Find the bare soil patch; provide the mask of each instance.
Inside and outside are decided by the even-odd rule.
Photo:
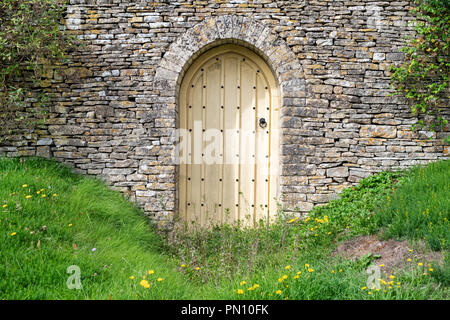
[[[441,252],[435,252],[428,249],[423,242],[419,242],[412,247],[407,241],[399,241],[391,239],[387,240],[379,240],[376,235],[371,235],[367,236],[360,236],[340,243],[337,248],[332,254],[353,260],[358,259],[370,253],[373,255],[380,255],[380,258],[376,259],[373,263],[385,265],[384,270],[389,272],[395,269],[402,269],[413,263],[407,260],[419,261],[425,264],[434,261],[441,264],[442,260],[442,256]]]

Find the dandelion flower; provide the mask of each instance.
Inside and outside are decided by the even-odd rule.
[[[312,273],[313,271],[314,273],[314,269],[310,268],[309,267],[308,272]]]
[[[148,273],[150,275],[154,274],[154,270],[148,270],[147,274]]]
[[[301,273],[301,271],[299,271],[298,270],[297,275],[300,275]]]
[[[24,198],[29,199],[33,196],[32,195],[28,195]]]
[[[243,294],[244,292],[244,290],[240,289],[238,289],[237,292],[237,294]]]
[[[150,286],[149,282],[146,280],[142,280],[141,279],[140,284],[142,287],[147,288]]]
[[[305,266],[307,269],[310,265],[309,264],[305,264]]]
[[[184,268],[187,266],[185,264],[181,264],[181,267]]]
[[[295,275],[294,278],[295,279],[299,279],[299,275]]]
[[[157,281],[160,282],[164,280],[163,278],[158,278]]]
[[[333,270],[330,272],[334,274],[335,272],[335,270]]]
[[[136,277],[133,276],[130,276],[129,279],[132,280]]]
[[[389,279],[390,278],[391,279],[395,279],[395,276],[394,275],[390,275]]]
[[[277,290],[276,293],[277,294],[281,294],[283,292],[281,290]]]
[[[366,290],[368,288],[365,286],[360,289],[362,290]]]
[[[291,268],[290,264],[289,266],[288,264],[285,268],[286,270],[290,270]]]
[[[16,234],[16,232],[13,232],[9,235],[11,236],[15,236]]]
[[[259,284],[254,284],[253,286],[255,289],[259,287]]]
[[[69,227],[72,227],[72,224],[68,224]]]
[[[409,258],[406,260],[409,262],[413,261]]]
[[[5,204],[1,207],[5,208],[9,205]]]
[[[288,278],[288,276],[287,275],[283,275],[282,278],[284,280]]]
[[[384,267],[385,265],[384,264],[380,264],[379,267]]]
[[[250,287],[246,290],[253,291],[254,289],[254,287]]]
[[[240,284],[240,286],[242,286],[246,284],[246,281],[241,281]]]
[[[25,188],[29,186],[27,184],[23,184],[22,187]]]
[[[423,263],[420,262],[419,261],[418,266],[423,266]]]
[[[433,268],[429,268],[429,272],[433,272],[435,270]]]
[[[200,267],[196,267],[195,269],[196,271],[200,270]]]

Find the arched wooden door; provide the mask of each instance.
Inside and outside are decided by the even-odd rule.
[[[180,157],[178,188],[178,207],[181,218],[188,223],[194,222],[202,226],[234,222],[239,219],[243,225],[251,226],[260,221],[267,222],[276,215],[278,192],[279,144],[279,110],[280,104],[277,83],[266,63],[257,55],[251,51],[240,46],[228,45],[210,50],[198,58],[186,73],[181,86],[179,103]]]

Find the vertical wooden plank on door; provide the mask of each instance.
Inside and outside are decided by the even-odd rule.
[[[179,125],[180,133],[178,144],[179,142],[179,154],[177,155],[179,158],[179,168],[178,191],[178,205],[179,215],[185,222],[187,215],[187,200],[186,196],[187,186],[187,163],[188,155],[190,151],[187,150],[188,144],[188,137],[186,136],[187,120],[187,115],[188,103],[186,97],[182,97],[182,100],[180,101],[179,120]]]
[[[278,208],[278,188],[279,166],[279,154],[278,152],[280,135],[279,124],[279,107],[278,102],[279,98],[276,88],[269,88],[270,98],[270,118],[269,153],[270,156],[269,161],[269,211],[268,215],[270,220],[273,221],[277,214]]]
[[[225,211],[223,203],[224,201],[224,169],[225,165],[224,150],[224,129],[225,121],[224,115],[225,115],[224,111],[225,95],[224,91],[225,81],[225,56],[223,55],[221,63],[220,88],[220,95],[219,118],[220,144],[220,152],[219,157],[220,161],[219,182],[218,181],[219,189],[219,202],[220,222],[223,224],[225,221]]]
[[[205,221],[208,226],[211,223],[216,224],[220,222],[219,206],[219,182],[221,166],[217,161],[218,153],[220,152],[218,143],[219,139],[215,134],[219,129],[221,99],[220,94],[221,70],[221,58],[217,60],[205,67],[206,77],[206,97],[205,122],[204,127],[206,131],[205,136],[204,162],[205,170],[204,182],[205,192],[204,190],[205,197],[204,201],[205,205]]]
[[[256,148],[256,202],[257,209],[256,212],[256,221],[262,220],[267,223],[268,215],[268,199],[269,187],[268,179],[269,169],[268,165],[269,143],[269,127],[263,128],[259,125],[259,120],[264,118],[267,122],[269,118],[269,109],[270,99],[267,82],[259,69],[257,70],[256,91],[257,102],[256,117],[257,122],[255,142]]]
[[[189,89],[192,95],[191,116],[191,121],[189,129],[192,137],[192,156],[193,162],[191,165],[191,176],[188,178],[190,182],[190,189],[188,193],[188,199],[190,199],[190,205],[188,205],[188,215],[190,216],[190,220],[195,222],[197,224],[201,224],[201,217],[202,219],[201,211],[202,195],[201,191],[202,165],[202,159],[201,155],[202,151],[201,131],[202,121],[202,114],[203,96],[202,91],[203,79],[203,75],[200,75],[194,82]]]
[[[241,98],[240,112],[241,116],[240,137],[239,165],[240,171],[239,183],[240,187],[239,201],[240,207],[240,217],[244,225],[249,226],[254,224],[254,215],[253,213],[255,192],[254,187],[254,171],[253,157],[255,149],[255,110],[253,109],[255,102],[255,70],[245,58],[241,58],[241,84],[240,88]]]
[[[234,56],[229,55],[224,58],[224,99],[224,121],[223,125],[224,129],[224,150],[223,154],[225,162],[223,170],[223,206],[225,214],[224,222],[230,223],[234,221],[238,218],[238,207],[236,207],[238,200],[236,196],[237,190],[235,186],[236,180],[238,177],[236,174],[236,155],[238,151],[236,141],[236,112],[237,102],[239,98],[237,89],[238,83],[238,59]]]

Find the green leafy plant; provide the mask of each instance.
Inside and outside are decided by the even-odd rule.
[[[414,37],[408,38],[407,46],[402,49],[405,54],[405,60],[400,66],[391,66],[391,82],[396,91],[396,94],[404,96],[412,102],[411,109],[412,113],[418,117],[418,121],[413,125],[413,129],[419,128],[433,131],[448,124],[448,120],[444,118],[444,109],[448,107],[449,97],[449,90],[448,86],[450,66],[449,57],[449,48],[450,40],[449,36],[450,24],[450,0],[414,0],[415,5],[411,11],[416,18],[413,22],[416,33]],[[449,136],[444,139],[448,142]]]
[[[43,89],[49,87],[53,72],[57,71],[61,66],[65,56],[69,49],[75,45],[76,39],[67,32],[61,22],[65,13],[65,0],[0,0],[0,7],[0,142],[13,132],[17,128],[30,128],[45,117],[49,102],[49,90]]]

